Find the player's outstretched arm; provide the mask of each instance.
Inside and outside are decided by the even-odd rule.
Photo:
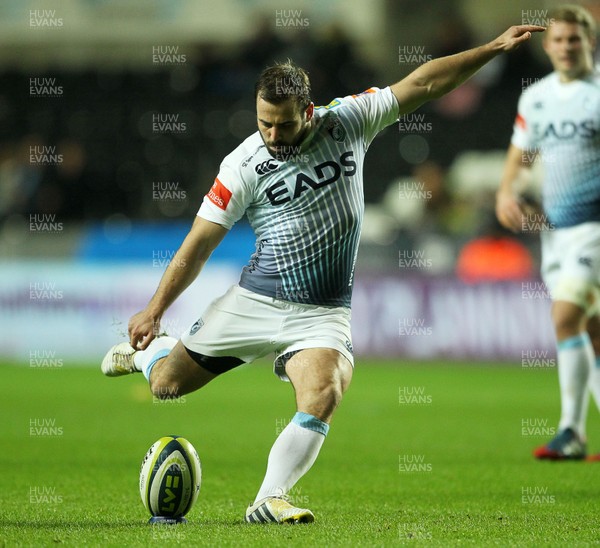
[[[501,181],[496,197],[496,215],[500,223],[505,227],[514,232],[518,232],[522,229],[524,217],[526,213],[524,205],[515,191],[513,187],[515,181],[519,178],[519,174],[522,169],[531,167],[532,162],[528,156],[524,155],[523,150],[511,144],[508,150]]]
[[[545,31],[545,27],[533,25],[512,26],[496,39],[482,46],[456,54],[432,60],[419,67],[402,80],[392,85],[391,89],[399,104],[399,114],[405,114],[414,110],[429,100],[436,99],[451,91],[467,80],[489,61],[498,55],[515,49],[530,38],[533,32]]]
[[[134,348],[145,349],[155,337],[163,314],[176,299],[196,278],[213,251],[227,234],[228,230],[218,224],[211,222],[200,217],[196,217],[190,231],[171,261],[162,277],[158,287],[145,309],[131,317],[128,327],[130,343]]]

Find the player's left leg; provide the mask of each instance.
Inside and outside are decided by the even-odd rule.
[[[315,461],[327,434],[332,416],[350,383],[353,369],[348,359],[336,350],[324,348],[312,348],[300,351],[288,360],[285,371],[295,390],[297,411],[292,420],[283,430],[276,440],[269,454],[266,474],[255,500],[246,513],[246,520],[252,522],[312,522],[314,517],[310,510],[293,507],[284,498],[300,478],[308,471]]]

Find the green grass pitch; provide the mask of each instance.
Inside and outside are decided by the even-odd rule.
[[[600,463],[535,463],[530,450],[549,438],[544,432],[555,427],[558,413],[556,369],[528,370],[516,366],[506,367],[359,360],[352,384],[333,421],[332,427],[317,463],[291,493],[297,502],[314,510],[315,524],[292,526],[254,526],[243,523],[244,510],[260,485],[271,443],[294,413],[292,387],[277,380],[266,363],[243,367],[220,378],[198,392],[170,402],[154,402],[141,375],[115,379],[104,378],[97,368],[35,368],[5,363],[0,366],[1,409],[0,545],[137,546],[159,545],[236,546],[584,546],[600,543],[599,492]],[[170,433],[185,436],[197,447],[204,468],[200,497],[183,526],[150,526],[137,490],[139,467],[146,450],[157,438]],[[592,449],[600,452],[600,430],[597,410],[591,409],[589,427]]]

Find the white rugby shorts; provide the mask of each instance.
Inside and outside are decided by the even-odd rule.
[[[553,301],[561,300],[573,303],[583,308],[590,315],[600,313],[600,222],[589,222],[571,227],[549,230],[541,232],[542,258],[541,275]]]
[[[285,381],[289,381],[285,372],[285,364],[291,353],[310,348],[328,348],[337,350],[354,365],[352,350],[350,322],[351,310],[344,307],[330,307],[288,302],[258,294],[234,285],[223,295],[212,302],[201,317],[180,337],[184,346],[193,352],[213,357],[229,356],[236,357],[247,363],[274,353],[274,373]]]

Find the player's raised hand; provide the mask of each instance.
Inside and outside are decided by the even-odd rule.
[[[546,27],[535,25],[521,25],[517,26],[513,26],[508,29],[491,43],[498,49],[502,51],[507,52],[515,49],[528,40],[529,40],[534,32],[542,32],[546,30]]]
[[[522,229],[526,214],[520,201],[512,192],[503,192],[501,191],[497,193],[496,200],[496,215],[500,223],[506,228],[516,233],[521,231]]]
[[[131,346],[138,350],[144,350],[156,336],[159,330],[160,320],[148,312],[146,308],[131,317],[129,321],[128,328]]]

